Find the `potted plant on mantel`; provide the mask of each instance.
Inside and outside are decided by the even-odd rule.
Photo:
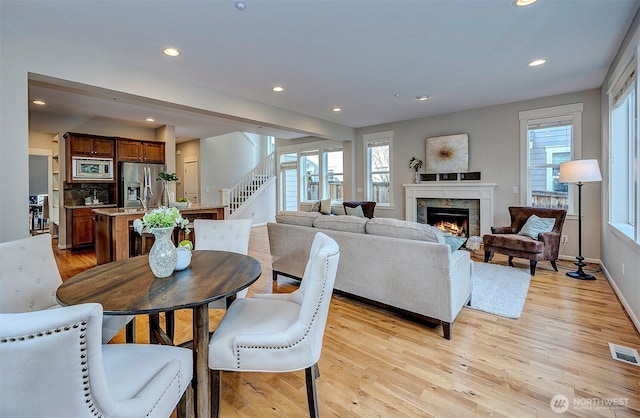
[[[168,207],[172,203],[170,197],[168,186],[168,182],[172,182],[179,181],[179,179],[175,173],[168,174],[170,173],[159,172],[158,175],[158,180],[162,180],[163,184],[162,205]]]

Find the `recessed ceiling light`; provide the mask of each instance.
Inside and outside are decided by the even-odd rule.
[[[180,55],[180,51],[177,49],[172,47],[168,47],[168,48],[163,49],[163,53],[168,56],[172,57],[176,57]]]
[[[420,101],[426,101],[428,98],[428,96],[424,95],[420,96],[417,96],[416,99]]]
[[[530,62],[528,65],[532,67],[539,66],[546,63],[546,60],[544,59],[537,59],[535,60]]]
[[[274,86],[272,89],[272,91],[276,92],[280,92],[284,91],[284,88],[281,86]]]
[[[246,3],[241,1],[237,1],[235,4],[235,7],[239,10],[241,11],[245,9],[246,7]]]
[[[150,122],[155,122],[155,119],[150,117],[149,117],[145,119],[147,120],[145,121]]]
[[[46,104],[44,101],[40,100],[33,100],[32,103],[36,105],[42,106]]]
[[[395,92],[394,97],[400,97],[400,94],[396,93]]]
[[[514,0],[513,2],[513,6],[516,7],[524,7],[532,4],[536,2],[538,0]]]
[[[339,107],[335,107],[331,110],[334,112],[341,112],[342,110],[343,109]]]

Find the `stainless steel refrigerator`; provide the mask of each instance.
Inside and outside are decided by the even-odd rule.
[[[130,163],[120,163],[119,168],[119,179],[118,206],[126,208],[139,208],[143,206],[141,200],[148,202],[148,208],[161,207],[163,187],[163,182],[158,179],[158,173],[162,172],[166,172],[166,166],[162,164]]]

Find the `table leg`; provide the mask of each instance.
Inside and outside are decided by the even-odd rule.
[[[194,409],[196,418],[209,418],[210,415],[209,380],[208,357],[209,329],[208,303],[194,308],[193,309],[193,338],[194,374],[193,378],[194,386]]]

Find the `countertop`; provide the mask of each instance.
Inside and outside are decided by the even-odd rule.
[[[98,208],[115,208],[118,206],[115,204],[98,203],[100,204],[96,204],[84,205],[86,204],[78,205],[64,205],[65,210],[66,209],[72,209],[89,208],[93,209]]]
[[[114,217],[122,216],[126,216],[134,214],[144,214],[144,210],[141,208],[118,208],[114,205],[111,207],[106,207],[109,205],[102,205],[93,207],[93,212],[97,214]],[[178,208],[181,214],[184,213],[192,213],[209,210],[217,210],[225,208],[221,205],[194,204],[189,207],[183,208]]]

